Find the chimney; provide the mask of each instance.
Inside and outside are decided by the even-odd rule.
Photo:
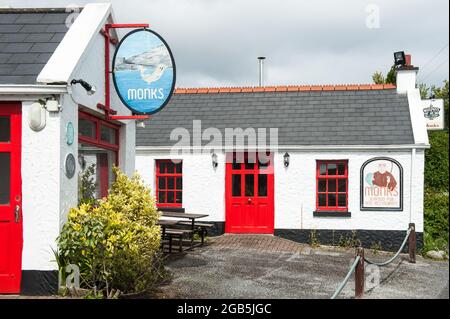
[[[396,73],[396,79],[397,93],[407,93],[408,91],[416,89],[416,81],[417,75],[419,68],[412,65],[411,60],[411,54],[406,54],[405,57],[405,64],[398,67]]]
[[[263,75],[264,77],[264,61],[266,58],[267,57],[260,56],[259,58],[258,56],[259,64],[259,85],[260,87],[264,86]]]

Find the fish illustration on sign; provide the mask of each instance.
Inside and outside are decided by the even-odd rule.
[[[168,101],[173,91],[175,83],[175,67],[173,57],[169,48],[163,39],[158,35],[152,31],[145,29],[134,31],[125,36],[119,45],[114,58],[113,77],[116,90],[123,103],[135,113],[146,114],[151,114],[155,113],[164,107]]]

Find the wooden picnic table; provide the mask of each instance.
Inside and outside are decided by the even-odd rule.
[[[164,238],[165,234],[166,228],[178,224],[179,220],[167,219],[159,219],[157,223],[157,224],[161,226],[162,230],[162,238]]]
[[[166,217],[181,218],[190,219],[191,221],[191,227],[193,232],[195,229],[195,220],[199,218],[202,218],[210,216],[206,214],[182,213],[162,211],[162,216]]]
[[[163,217],[178,218],[183,219],[187,219],[191,220],[191,229],[192,233],[191,238],[191,249],[194,245],[194,237],[193,235],[195,231],[195,220],[199,218],[202,218],[210,216],[206,214],[187,213],[183,213],[166,211],[161,211]],[[180,221],[175,219],[176,223]],[[203,236],[202,238],[202,243],[199,244],[203,244]],[[175,225],[177,224],[173,224],[171,225]]]

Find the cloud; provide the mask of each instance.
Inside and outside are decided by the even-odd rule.
[[[336,1],[332,0],[305,1],[285,0],[280,1],[270,0],[162,0],[144,1],[132,0],[122,1],[111,1],[118,22],[146,22],[167,40],[174,54],[177,66],[177,86],[257,85],[258,76],[257,56],[266,55],[266,84],[295,84],[366,83],[371,82],[371,75],[376,71],[387,72],[393,61],[393,52],[403,50],[413,55],[413,64],[426,67],[419,72],[419,78],[429,75],[426,80],[429,84],[441,84],[442,80],[448,79],[448,47],[429,64],[438,51],[448,43],[449,33],[449,4],[447,0],[417,1],[399,0],[395,1],[381,0],[377,1],[357,0]],[[63,6],[70,3],[84,3],[93,1],[45,1],[41,0],[27,1],[4,1],[18,6]],[[379,10],[380,28],[371,29],[366,26],[368,5],[375,5]]]

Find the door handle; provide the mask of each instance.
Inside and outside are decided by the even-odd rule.
[[[252,199],[250,198],[248,198],[248,204],[251,204],[252,203]]]
[[[20,211],[21,209],[19,205],[17,204],[15,207],[15,223],[19,223],[20,219]]]

